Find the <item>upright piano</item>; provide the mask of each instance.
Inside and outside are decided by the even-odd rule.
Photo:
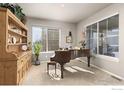
[[[90,67],[90,49],[70,49],[68,50],[59,50],[55,51],[55,56],[49,59],[52,61],[54,61],[60,64],[61,68],[61,78],[63,78],[63,74],[64,66],[67,62],[71,62],[69,61],[79,57],[87,57],[88,67]]]

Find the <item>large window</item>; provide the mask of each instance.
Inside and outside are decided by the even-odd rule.
[[[114,15],[116,16],[113,16],[104,20],[100,21],[97,23],[93,24],[89,26],[88,25],[86,29],[87,33],[87,47],[90,48],[93,53],[97,53],[103,55],[114,57],[118,58],[119,52],[119,40],[118,42],[119,36],[119,15]],[[97,26],[98,24],[98,28]]]
[[[54,50],[59,49],[59,33],[58,29],[48,29],[48,51],[50,51]]]
[[[87,40],[86,38],[87,42],[87,48],[90,48],[92,52],[96,54],[97,52],[97,23],[94,24],[87,27],[87,32],[86,36],[87,34]]]
[[[59,33],[60,33],[59,29],[45,27],[41,27],[33,26],[32,29],[32,44],[34,44],[36,42],[40,42],[42,46],[42,48],[41,52],[49,51],[53,51],[58,49],[59,47],[59,35],[60,37]]]
[[[107,55],[107,47],[108,47],[107,43],[106,39],[107,40],[106,38],[107,34],[107,20],[102,20],[104,21],[100,21],[99,24],[99,54],[106,55]]]

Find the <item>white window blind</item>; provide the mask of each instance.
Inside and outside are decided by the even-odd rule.
[[[33,26],[32,29],[32,44],[33,44],[38,41],[39,42],[41,43],[42,47],[41,52],[49,51],[53,51],[59,49],[59,35],[60,37],[59,33],[60,35],[60,30],[59,29],[44,27]]]

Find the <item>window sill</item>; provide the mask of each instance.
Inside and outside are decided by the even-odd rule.
[[[39,52],[42,53],[54,53],[54,51],[46,51],[44,52]]]
[[[54,51],[48,51],[44,52],[40,52],[40,54],[45,53],[54,53]],[[34,55],[34,52],[33,53]]]
[[[97,58],[98,58],[109,61],[118,62],[119,62],[119,58],[109,57],[110,56],[100,55],[98,54],[94,56]]]

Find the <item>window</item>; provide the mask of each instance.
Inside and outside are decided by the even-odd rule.
[[[108,19],[108,26],[107,39],[107,44],[109,45],[108,50],[108,54],[109,52],[110,56],[115,57],[119,57],[119,15],[115,15],[117,16],[114,16]]]
[[[48,29],[48,51],[56,50],[59,49],[59,33],[58,29]]]
[[[39,27],[32,27],[32,44],[34,44],[36,42],[40,42],[42,46],[42,50],[40,51],[46,51],[46,33],[47,29]]]
[[[114,57],[118,58],[119,52],[119,40],[118,42],[119,36],[119,15],[114,15],[116,16],[113,16],[104,20],[100,21],[99,22],[86,27],[87,39],[87,47],[90,48],[93,53],[97,53],[103,55]],[[98,28],[97,26],[98,23]],[[98,33],[98,38],[97,36]],[[98,43],[98,48],[97,46]]]
[[[60,33],[59,29],[54,29],[45,27],[41,27],[33,26],[32,29],[32,44],[33,44],[38,41],[39,42],[41,43],[42,47],[41,53],[42,52],[49,51],[53,51],[58,49],[59,47],[59,31]]]
[[[103,55],[107,55],[107,47],[108,47],[107,43],[106,39],[107,40],[106,38],[107,34],[107,20],[102,20],[104,21],[100,21],[99,24],[99,54]]]
[[[96,55],[97,51],[97,23],[92,25],[91,25],[87,27],[87,40],[86,38],[87,42],[87,48],[90,48],[92,53],[95,53]]]

